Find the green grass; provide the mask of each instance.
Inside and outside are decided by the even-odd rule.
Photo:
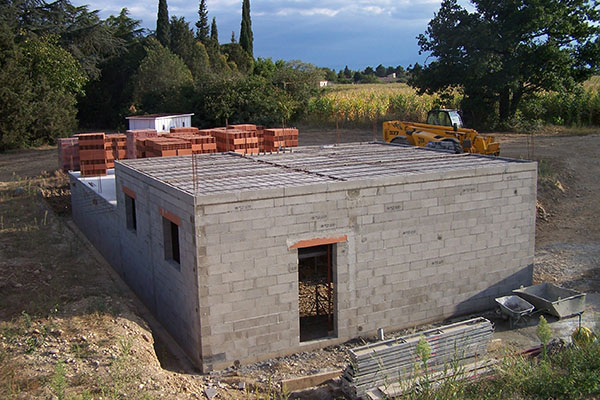
[[[475,381],[468,381],[450,380],[436,387],[421,384],[419,389],[407,394],[402,398],[415,400],[436,399],[442,400],[459,399],[487,400],[498,399],[591,399],[600,397],[600,343],[597,341],[585,347],[569,346],[555,353],[550,353],[545,357],[531,358],[520,356],[508,356],[503,359],[492,374]]]

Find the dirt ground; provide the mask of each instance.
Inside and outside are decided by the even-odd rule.
[[[279,380],[344,367],[347,362],[346,349],[357,345],[360,341],[311,352],[302,353],[204,376],[178,365],[144,320],[130,292],[118,284],[81,238],[69,228],[68,184],[64,175],[56,172],[57,156],[55,147],[0,154],[0,398],[15,399],[41,398],[46,399],[158,399],[201,399],[217,393],[217,399],[266,398],[270,392],[279,389]],[[536,282],[547,281],[589,293],[590,312],[584,314],[586,322],[597,322],[600,300],[600,194],[600,134],[581,136],[537,135],[532,146],[530,135],[498,134],[502,156],[537,160],[541,162],[538,190],[538,213],[534,278]],[[300,145],[310,145],[373,140],[373,133],[369,130],[326,131],[311,129],[301,130]],[[499,337],[507,344],[525,347],[535,342],[535,321],[511,331],[498,319]],[[304,398],[336,398],[340,396],[339,388],[332,384],[296,396]],[[558,335],[569,334],[574,320],[551,322]]]

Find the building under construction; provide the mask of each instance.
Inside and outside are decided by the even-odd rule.
[[[203,371],[224,368],[237,362],[246,363],[338,343],[383,329],[404,328],[491,308],[495,298],[532,281],[536,202],[536,163],[470,154],[452,154],[420,148],[386,144],[358,143],[334,146],[298,148],[291,152],[258,155],[226,153],[116,161],[113,175],[89,178],[71,172],[71,183],[74,221],[181,345]]]

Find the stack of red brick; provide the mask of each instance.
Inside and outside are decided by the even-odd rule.
[[[239,124],[218,128],[200,130],[192,127],[186,128],[172,128],[168,134],[160,135],[154,130],[130,130],[124,134],[115,134],[93,133],[76,135],[72,138],[59,139],[59,166],[65,170],[75,170],[80,169],[83,176],[105,175],[107,169],[114,168],[114,160],[138,158],[172,156],[224,152],[235,152],[245,154],[279,151],[281,148],[298,146],[298,129],[269,129],[251,124]]]
[[[235,152],[243,154],[255,154],[259,152],[259,148],[258,139],[256,131],[249,130],[245,131],[236,129],[215,129],[211,131],[211,136],[215,137],[217,149],[218,152]]]
[[[70,170],[80,170],[80,164],[79,147],[78,140],[75,136],[70,138],[58,138],[58,145],[59,168],[66,172]]]
[[[144,140],[145,154],[146,157],[159,157],[183,155],[192,155],[191,142],[182,139],[163,137],[157,137],[159,138],[146,139]]]
[[[127,158],[127,140],[126,135],[122,134],[109,134],[105,136],[105,144],[107,163],[107,168],[109,169],[114,168],[114,160],[119,160]]]
[[[88,133],[76,135],[79,143],[80,168],[82,176],[88,176],[105,175],[108,168],[107,151],[106,147],[107,143],[104,133]]]
[[[264,134],[264,150],[262,151],[268,152],[277,151],[281,148],[288,147],[298,147],[298,129],[286,128],[284,129],[265,129]]]
[[[152,129],[146,129],[142,130],[130,130],[126,131],[127,141],[127,159],[145,158],[143,147],[143,140],[140,147],[137,141],[139,139],[141,140],[147,138],[154,138],[158,137],[157,131]]]
[[[191,144],[192,154],[200,154],[213,153],[217,152],[217,145],[214,137],[209,134],[205,129],[201,131],[196,128],[172,128],[169,134],[165,135],[166,137],[189,141]]]

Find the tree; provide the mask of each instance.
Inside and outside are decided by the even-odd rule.
[[[217,18],[213,17],[211,26],[210,37],[211,41],[213,41],[213,43],[217,44],[219,43],[218,34],[218,30],[217,26],[216,19]]]
[[[239,39],[239,42],[243,49],[253,58],[253,34],[251,26],[250,8],[250,4],[249,0],[243,0],[242,9],[242,14],[241,27]]]
[[[345,77],[349,79],[353,77],[353,73],[352,72],[348,67],[347,65],[346,65],[343,71],[344,78]]]
[[[356,71],[353,76],[353,81],[356,83],[358,83],[363,80],[364,76],[360,71]]]
[[[325,75],[325,79],[328,81],[332,82],[336,82],[338,77],[335,71],[331,69],[327,68],[324,68],[323,70]]]
[[[389,74],[387,74],[387,69],[381,64],[380,64],[376,67],[375,72],[375,74],[379,77],[385,77]]]
[[[222,52],[227,56],[227,60],[231,62],[235,63],[236,67],[239,72],[245,73],[249,73],[252,69],[253,61],[252,57],[250,57],[248,53],[244,51],[242,47],[237,43],[228,43],[220,46]]]
[[[134,101],[143,107],[149,103],[155,105],[159,103],[160,98],[171,92],[175,91],[184,86],[192,83],[192,74],[180,57],[174,54],[155,40],[150,40],[149,42],[146,56],[142,61],[133,79],[133,95]]]
[[[456,0],[444,0],[440,9],[431,20],[425,33],[418,36],[420,51],[430,53],[434,60],[423,66],[416,64],[411,70],[410,84],[418,88],[420,92],[442,92],[454,88],[460,88],[464,94],[463,109],[467,117],[472,116],[475,124],[493,124],[494,121],[477,120],[477,116],[493,115],[497,106],[499,122],[504,123],[515,114],[522,99],[538,91],[568,89],[590,77],[598,68],[600,60],[600,44],[598,40],[600,29],[600,18],[596,1],[578,0],[549,0],[542,2],[527,0],[471,0],[476,10],[470,12],[458,4]]]
[[[204,43],[208,42],[209,37],[208,14],[206,4],[206,0],[201,0],[199,4],[199,9],[198,11],[199,19],[196,23],[196,29],[197,27],[196,36],[197,38]]]
[[[56,44],[70,52],[78,61],[84,73],[88,79],[97,79],[100,75],[99,65],[107,59],[123,51],[123,41],[112,33],[99,17],[97,11],[88,11],[87,6],[73,6],[68,0],[56,1],[48,4],[43,0],[24,0],[22,1],[10,1],[0,3],[0,18],[4,19],[15,31],[19,31],[25,36],[35,35],[39,37],[52,35],[56,37]]]
[[[174,16],[171,19],[170,33],[171,31],[170,49],[173,53],[179,56],[190,70],[195,79],[202,77],[209,71],[209,66],[208,55],[204,46],[201,41],[195,39],[193,32],[188,23],[184,17],[179,18]]]
[[[368,68],[367,66],[363,72],[364,75],[375,75],[375,72],[372,67],[368,66]]]
[[[0,150],[49,143],[53,143],[56,137],[65,136],[72,133],[76,126],[76,111],[77,95],[82,94],[86,79],[77,60],[67,51],[56,44],[57,37],[19,37],[4,20],[0,20]]]
[[[129,115],[128,109],[132,102],[132,91],[131,78],[135,73],[146,54],[143,44],[144,38],[144,31],[140,26],[140,21],[130,18],[128,10],[123,8],[118,16],[110,16],[106,19],[105,24],[114,36],[124,41],[124,50],[102,62],[98,67],[102,73],[99,78],[88,83],[84,89],[86,95],[80,98],[78,105],[78,118],[81,126],[96,129],[101,128],[114,129],[119,126],[125,128],[125,116]]]
[[[284,90],[289,97],[294,100],[294,104],[291,108],[291,117],[299,117],[301,113],[307,109],[310,98],[316,96],[319,92],[319,81],[324,78],[324,71],[311,64],[302,62],[298,60],[285,61],[279,60],[275,63],[275,69],[272,79],[272,83],[277,87]]]
[[[236,43],[236,40],[235,33],[236,32],[232,31],[231,36],[231,42],[232,44]]]
[[[169,21],[167,4],[167,0],[159,0],[157,20],[156,35],[157,40],[164,46],[168,46],[170,42],[169,37],[170,37],[169,26]]]

